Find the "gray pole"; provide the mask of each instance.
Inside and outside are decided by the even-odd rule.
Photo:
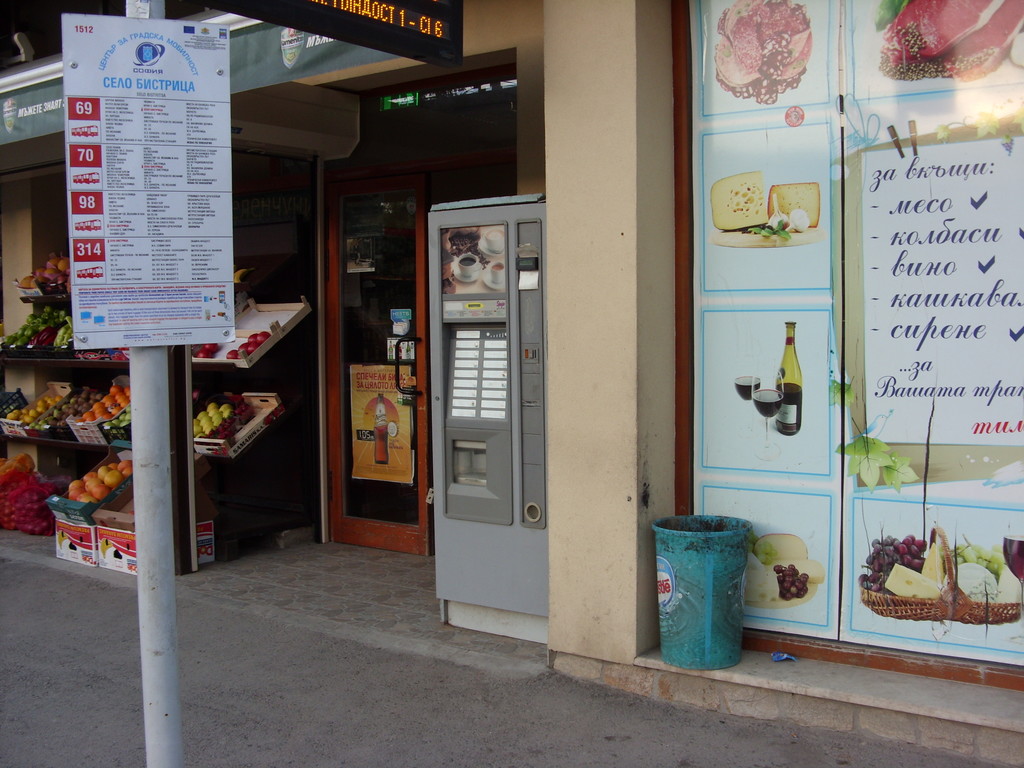
[[[148,768],[185,768],[180,695],[176,616],[173,513],[170,463],[169,386],[169,347],[131,347],[129,354],[133,401],[133,465],[138,577],[137,585],[145,741]],[[126,0],[126,17],[164,18],[164,0],[138,3],[134,0]]]
[[[132,388],[134,490],[138,572],[137,580],[144,722],[148,768],[183,768],[184,759],[178,666],[175,584],[173,516],[171,502],[169,399],[169,347],[131,347],[130,354],[130,373]]]

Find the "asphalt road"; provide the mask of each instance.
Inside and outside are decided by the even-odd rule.
[[[340,638],[280,617],[262,618],[178,592],[179,651],[186,762],[192,767],[449,766],[485,767],[610,766],[724,768],[827,768],[831,766],[925,768],[991,765],[983,762],[861,736],[738,718],[642,698],[594,684],[579,682],[541,668],[495,671]],[[100,578],[63,567],[7,558],[0,551],[0,765],[4,768],[138,768],[146,763],[142,711],[135,585],[122,577]]]

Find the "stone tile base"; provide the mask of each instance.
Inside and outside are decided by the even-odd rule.
[[[571,677],[604,684],[641,696],[756,719],[776,720],[837,731],[862,733],[1016,767],[1024,766],[1024,722],[1017,717],[1024,708],[1024,693],[904,676],[894,682],[889,672],[883,679],[871,670],[819,662],[787,662],[773,668],[763,655],[746,652],[739,667],[711,671],[683,670],[662,663],[658,652],[639,657],[633,665],[612,663],[561,652],[549,651],[549,664],[554,670]],[[898,691],[915,690],[909,700]]]

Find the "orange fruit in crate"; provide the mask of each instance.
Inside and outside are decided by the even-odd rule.
[[[108,407],[108,408],[116,403],[116,399],[114,394],[108,394],[99,401]]]
[[[121,386],[115,384],[110,387],[109,394],[114,395],[123,394],[124,390]]]
[[[107,487],[112,489],[117,487],[125,479],[121,472],[116,469],[111,469],[103,476],[103,482]]]
[[[97,417],[95,413],[91,411],[89,411],[79,417],[81,421],[86,422],[91,422],[95,421]]]
[[[126,477],[131,475],[133,471],[133,464],[131,459],[126,459],[118,462],[117,468],[122,474],[122,475]]]
[[[79,479],[71,482],[66,495],[69,500],[78,501],[80,496],[86,492],[85,482]]]
[[[97,480],[92,481],[87,483],[86,488],[87,494],[99,500],[101,500],[109,494],[111,489],[101,481]]]

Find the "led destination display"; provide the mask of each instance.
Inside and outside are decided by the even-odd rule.
[[[459,66],[462,62],[462,0],[405,0],[399,3],[374,0],[217,0],[214,7],[271,23],[442,66]]]

